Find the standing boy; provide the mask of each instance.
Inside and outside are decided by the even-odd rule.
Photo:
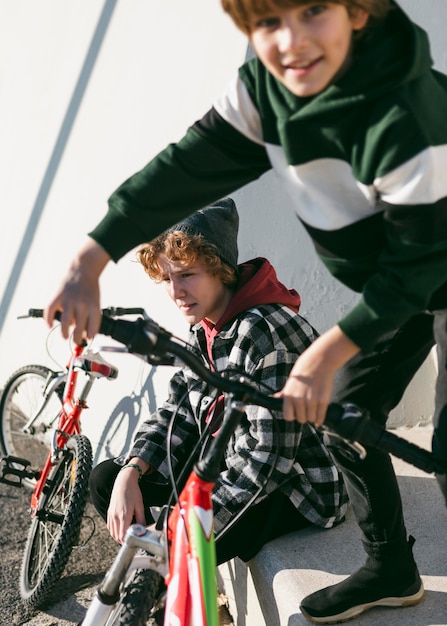
[[[233,200],[226,198],[186,219],[139,250],[139,259],[150,278],[165,284],[168,293],[190,325],[189,344],[212,369],[249,377],[262,390],[282,389],[296,359],[316,337],[314,329],[298,314],[300,298],[296,290],[289,290],[277,280],[275,271],[266,259],[258,258],[237,266],[238,214]],[[319,435],[311,425],[281,419],[262,407],[249,406],[226,451],[223,468],[213,493],[214,526],[217,533],[216,550],[218,564],[237,556],[249,561],[267,541],[284,534],[311,525],[330,528],[344,519],[346,500],[343,483]],[[150,506],[167,504],[171,493],[170,473],[167,452],[170,423],[175,416],[170,442],[170,461],[176,477],[190,465],[217,427],[225,400],[185,365],[170,380],[168,399],[141,425],[127,459],[107,460],[95,467],[91,476],[91,496],[96,507],[106,521],[111,535],[121,543],[132,520],[142,524],[151,524]]]
[[[412,377],[436,340],[439,362],[433,449],[447,460],[447,271],[447,78],[433,69],[426,33],[412,22],[393,0],[340,0],[332,2],[308,2],[301,0],[222,0],[222,6],[248,36],[257,56],[241,67],[236,78],[212,109],[190,128],[179,144],[171,145],[111,196],[108,213],[73,262],[63,285],[45,312],[50,324],[56,310],[61,309],[64,336],[73,322],[75,338],[96,333],[99,322],[98,278],[109,259],[117,260],[134,245],[150,239],[183,216],[274,169],[289,194],[291,203],[325,264],[337,279],[362,295],[358,304],[299,357],[283,390],[285,419],[321,425],[330,399],[356,401],[371,411],[371,417],[384,425],[390,409],[396,405]],[[331,623],[352,618],[371,606],[416,604],[423,596],[423,587],[407,536],[396,478],[388,455],[369,450],[366,462],[356,461],[341,448],[333,452],[345,476],[352,505],[362,532],[367,558],[365,566],[341,583],[302,600],[302,612],[315,623]],[[446,476],[439,476],[440,487],[447,498]]]

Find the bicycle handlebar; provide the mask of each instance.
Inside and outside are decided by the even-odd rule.
[[[328,414],[325,422],[338,435],[351,441],[356,441],[361,444],[387,452],[428,473],[447,473],[447,464],[440,459],[436,458],[432,453],[396,435],[368,417],[366,411],[351,403],[340,405],[330,405]]]
[[[284,400],[258,391],[241,376],[238,380],[226,378],[220,374],[209,370],[200,359],[189,349],[187,344],[164,329],[148,316],[144,308],[138,307],[107,307],[102,309],[102,318],[100,333],[109,336],[126,346],[129,352],[143,356],[151,363],[158,365],[174,365],[174,356],[188,366],[207,383],[220,390],[232,394],[244,403],[256,405],[275,411],[282,411]],[[394,434],[369,418],[366,411],[353,404],[339,404],[331,403],[328,408],[325,421],[321,430],[339,437],[349,444],[357,442],[363,446],[376,448],[389,453],[429,473],[447,473],[446,463],[436,457],[430,452]],[[43,309],[30,308],[22,318],[28,317],[39,318],[43,317]],[[113,318],[127,315],[142,315],[136,320],[132,321]]]
[[[103,316],[100,333],[106,335],[125,345],[129,351],[146,357],[149,362],[159,363],[161,358],[173,355],[177,357],[207,383],[224,392],[230,393],[246,404],[258,405],[274,411],[282,411],[283,400],[260,392],[241,377],[237,380],[225,378],[221,374],[213,372],[206,367],[198,356],[189,349],[187,344],[161,327],[149,317],[145,319],[140,318],[134,321],[118,320]],[[388,431],[383,427],[369,418],[366,411],[352,404],[337,404],[333,403],[329,405],[323,430],[350,442],[357,442],[364,446],[376,448],[394,455],[428,473],[447,473],[446,463],[436,457],[430,452]]]
[[[132,307],[128,308],[124,307],[106,307],[101,310],[103,315],[104,316],[115,317],[119,317],[127,315],[143,315],[143,317],[147,317],[147,314],[144,308],[138,307]],[[27,314],[18,317],[18,319],[33,318],[42,318],[44,313],[44,309],[34,308],[30,308]],[[60,319],[60,315],[58,312],[55,317],[56,319]]]

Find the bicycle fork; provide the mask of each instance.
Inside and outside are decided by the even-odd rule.
[[[105,626],[120,597],[120,588],[129,573],[137,569],[150,569],[157,572],[165,578],[167,574],[167,554],[166,549],[161,540],[161,533],[150,530],[141,524],[134,524],[128,529],[123,543],[112,565],[106,574],[94,597],[82,622],[82,626]],[[138,549],[143,550],[149,554],[143,555],[135,555]]]

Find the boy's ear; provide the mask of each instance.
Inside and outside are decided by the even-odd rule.
[[[366,25],[369,17],[369,13],[363,9],[357,8],[353,8],[351,12],[351,23],[353,30],[362,30]]]

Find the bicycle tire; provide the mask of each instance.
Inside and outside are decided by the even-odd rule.
[[[79,537],[81,525],[89,490],[89,478],[92,467],[92,449],[89,439],[84,435],[75,435],[69,439],[58,463],[52,470],[43,491],[38,512],[32,520],[24,552],[20,576],[20,594],[25,605],[34,608],[41,607],[46,601],[54,586],[60,578]]]
[[[28,460],[34,469],[39,469],[43,467],[49,450],[51,430],[56,422],[61,405],[64,389],[64,381],[54,390],[54,401],[51,397],[38,419],[35,432],[31,434],[23,433],[22,428],[37,411],[43,399],[43,393],[47,382],[60,374],[45,366],[32,364],[21,367],[17,370],[7,379],[0,397],[0,448],[2,455],[11,455]],[[23,479],[24,487],[34,488],[35,481],[31,479]]]
[[[155,571],[147,569],[136,570],[124,587],[121,598],[107,622],[107,626],[146,626],[151,615],[152,610],[154,609],[164,586],[163,577]],[[156,624],[163,624],[162,617],[160,621],[156,620]]]

